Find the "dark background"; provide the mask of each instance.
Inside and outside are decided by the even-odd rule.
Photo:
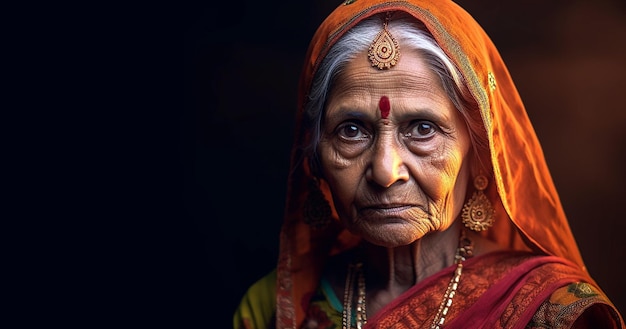
[[[193,327],[230,328],[233,312],[246,288],[275,265],[283,209],[298,76],[308,43],[318,24],[341,1],[261,1],[244,0],[220,3],[200,2],[185,6],[175,23],[184,29],[180,39],[184,56],[183,105],[177,104],[168,114],[168,128],[174,143],[174,154],[163,174],[173,181],[164,217],[139,234],[153,234],[148,241],[159,246],[141,246],[152,262],[165,262],[154,285],[171,293],[163,303],[177,305],[181,313],[175,320]],[[626,5],[622,0],[584,1],[508,1],[457,1],[477,19],[499,47],[522,97],[541,142],[572,229],[590,272],[622,312],[626,312],[626,281],[620,271],[626,258],[625,222],[626,99]],[[164,314],[147,312],[157,318]],[[149,283],[153,274],[146,274]]]

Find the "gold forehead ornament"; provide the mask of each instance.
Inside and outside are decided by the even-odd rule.
[[[398,42],[390,33],[387,28],[390,16],[390,13],[388,13],[383,24],[383,29],[378,34],[372,43],[369,48],[368,55],[371,64],[379,69],[388,69],[397,64],[400,55]]]

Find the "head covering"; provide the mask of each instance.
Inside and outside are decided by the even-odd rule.
[[[538,140],[512,79],[497,49],[485,32],[467,12],[452,1],[412,0],[408,1],[346,0],[325,19],[314,35],[308,49],[300,81],[295,136],[284,221],[281,232],[277,280],[277,315],[279,327],[297,328],[305,315],[307,297],[316,287],[325,259],[330,255],[354,246],[360,239],[341,228],[337,221],[323,229],[314,229],[303,222],[303,210],[312,176],[300,146],[307,144],[309,134],[302,125],[304,106],[316,71],[331,47],[351,28],[368,17],[392,11],[405,12],[422,22],[463,75],[470,91],[477,102],[486,131],[495,182],[491,182],[487,191],[498,212],[495,225],[484,233],[488,238],[505,247],[518,250],[530,250],[567,259],[578,265],[586,272],[582,258],[569,226]],[[321,188],[328,201],[332,200],[328,187],[322,183]]]

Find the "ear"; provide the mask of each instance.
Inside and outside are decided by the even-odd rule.
[[[493,171],[491,165],[490,159],[488,154],[481,157],[473,148],[467,156],[470,160],[470,174],[472,179],[479,175],[483,175],[489,178],[493,176]]]
[[[482,172],[482,167],[481,162],[482,162],[480,158],[477,154],[472,148],[468,155],[469,163],[469,168],[470,180],[471,180]]]

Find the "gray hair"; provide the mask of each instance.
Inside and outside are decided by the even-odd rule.
[[[467,124],[473,148],[477,155],[484,154],[488,144],[484,126],[478,110],[478,106],[466,85],[463,76],[451,60],[436,42],[423,24],[408,16],[403,16],[388,22],[388,30],[398,41],[402,52],[413,51],[420,52],[428,66],[441,80],[444,89],[452,103],[464,118]],[[314,173],[317,169],[317,149],[321,136],[321,130],[327,96],[332,87],[335,80],[349,62],[354,59],[357,55],[367,51],[371,43],[382,28],[382,21],[377,15],[362,21],[346,33],[329,51],[315,74],[305,107],[305,126],[312,131],[309,145],[303,146],[308,157]]]

